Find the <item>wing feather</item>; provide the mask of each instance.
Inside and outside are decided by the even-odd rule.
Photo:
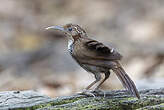
[[[112,48],[110,47],[105,46],[104,44],[95,40],[88,39],[84,44],[85,44],[86,48],[90,51],[92,51],[93,55],[92,53],[93,56],[90,55],[89,57],[87,54],[87,58],[88,57],[92,58],[90,57],[97,58],[99,59],[99,58],[103,60],[104,57],[104,60],[121,60],[122,56],[122,55]]]

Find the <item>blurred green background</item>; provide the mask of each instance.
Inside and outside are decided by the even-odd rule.
[[[0,4],[0,79],[0,91],[13,90],[24,90],[33,89],[53,97],[63,95],[67,95],[81,91],[85,87],[94,80],[93,74],[89,74],[75,63],[67,51],[67,40],[61,33],[54,31],[47,31],[45,28],[52,25],[63,25],[67,23],[71,23],[78,24],[83,27],[92,38],[101,41],[107,45],[111,45],[124,56],[122,63],[129,76],[133,79],[139,89],[164,87],[164,35],[164,0],[2,0]],[[123,88],[121,84],[114,74],[111,74],[110,78],[103,84],[102,89],[106,90],[119,89]]]

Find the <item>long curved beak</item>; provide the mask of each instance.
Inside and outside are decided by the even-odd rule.
[[[65,32],[64,28],[59,26],[52,26],[45,28],[48,30],[49,29],[53,29],[63,31]]]

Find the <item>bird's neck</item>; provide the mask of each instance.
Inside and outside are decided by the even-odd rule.
[[[83,37],[85,36],[81,33],[79,33],[77,34],[72,36],[74,42]]]
[[[73,51],[73,47],[76,41],[77,42],[82,41],[79,39],[82,39],[86,37],[87,36],[81,35],[83,34],[79,34],[69,37],[68,42],[68,49],[71,54]]]

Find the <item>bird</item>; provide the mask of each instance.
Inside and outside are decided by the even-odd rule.
[[[99,90],[100,86],[109,78],[111,71],[111,70],[116,74],[118,78],[121,82],[124,88],[130,92],[128,93],[130,93],[139,99],[140,99],[140,96],[138,91],[133,81],[132,80],[125,71],[122,66],[120,62],[121,58],[122,60],[122,55],[117,51],[114,48],[107,46],[100,42],[96,40],[90,38],[85,30],[80,26],[79,25],[70,23],[71,24],[66,24],[62,26],[50,26],[45,29],[53,29],[61,31],[68,39],[68,50],[73,59],[84,69],[88,72],[91,73],[93,73],[95,77],[95,80],[85,88],[88,90],[94,85],[98,83],[94,90]],[[101,78],[101,74],[103,74],[105,75],[104,79]]]

